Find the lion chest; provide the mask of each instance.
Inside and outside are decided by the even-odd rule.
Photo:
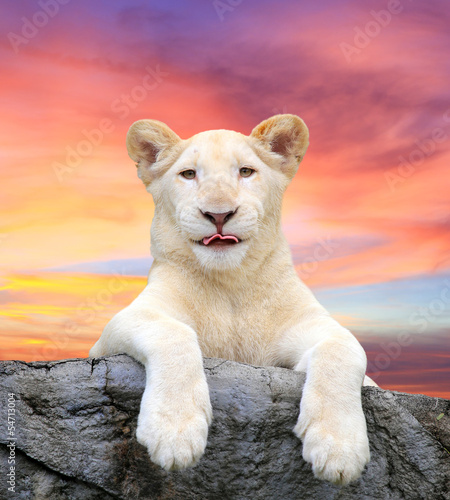
[[[217,357],[254,364],[273,364],[273,344],[285,319],[273,304],[266,304],[262,298],[257,301],[231,294],[226,296],[221,296],[216,294],[208,297],[198,297],[191,311],[192,322],[197,335],[202,354],[208,357]]]

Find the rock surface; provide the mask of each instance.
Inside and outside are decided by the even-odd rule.
[[[372,459],[361,479],[343,489],[315,479],[308,464],[303,461],[301,443],[292,432],[297,418],[303,378],[302,374],[280,368],[264,368],[215,359],[204,359],[214,413],[206,453],[196,468],[168,473],[151,463],[144,448],[136,441],[135,432],[138,412],[145,381],[143,366],[123,354],[106,358],[30,363],[15,361],[0,362],[0,457],[1,477],[0,498],[29,499],[187,499],[315,499],[449,499],[450,478],[450,401],[426,396],[402,394],[371,387],[363,388],[363,403],[368,425]],[[7,429],[7,400],[10,393],[15,393],[15,493],[8,492],[5,478],[10,466]]]

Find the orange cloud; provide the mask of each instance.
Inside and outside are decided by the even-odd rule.
[[[30,275],[13,275],[6,278],[6,284],[3,288],[3,302],[1,306],[1,314],[4,318],[0,327],[0,341],[4,347],[1,354],[1,359],[22,359],[27,361],[73,357],[86,357],[89,349],[99,337],[104,327],[112,316],[136,297],[145,286],[146,278],[121,275],[102,275],[41,272]]]

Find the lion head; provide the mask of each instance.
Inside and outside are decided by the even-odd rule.
[[[140,120],[131,126],[127,136],[128,153],[137,165],[139,177],[153,197],[155,205],[155,213],[152,225],[152,253],[155,259],[165,259],[177,264],[200,266],[204,270],[226,271],[264,257],[280,235],[282,196],[288,184],[295,174],[308,146],[308,129],[302,120],[295,115],[285,114],[271,117],[255,127],[249,136],[229,130],[217,130],[202,132],[184,141],[165,124],[155,120]]]

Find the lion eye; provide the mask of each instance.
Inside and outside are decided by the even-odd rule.
[[[187,179],[194,179],[196,176],[196,171],[194,170],[186,170],[180,173],[180,175],[181,175]]]
[[[242,167],[239,172],[240,172],[241,177],[250,177],[255,171],[254,169],[247,167]]]

